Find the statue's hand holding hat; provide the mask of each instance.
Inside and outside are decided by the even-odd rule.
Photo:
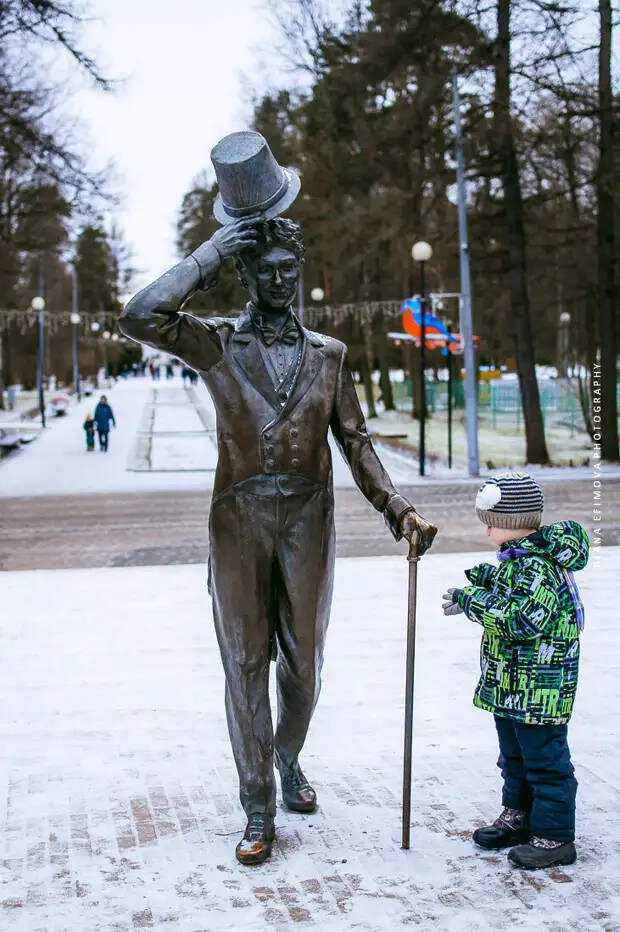
[[[294,201],[300,191],[300,178],[292,168],[283,168],[276,161],[265,139],[259,132],[244,131],[228,135],[218,142],[210,154],[220,191],[216,198],[213,211],[216,218],[221,224],[227,224],[259,212],[266,221],[283,213]]]

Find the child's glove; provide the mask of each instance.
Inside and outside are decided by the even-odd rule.
[[[449,588],[442,596],[443,602],[442,607],[444,615],[448,616],[463,613],[463,610],[456,600],[457,595],[461,590],[454,588]]]

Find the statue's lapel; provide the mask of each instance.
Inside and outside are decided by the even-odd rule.
[[[303,339],[300,364],[298,374],[288,399],[282,410],[282,416],[286,416],[307,393],[324,363],[324,342],[320,336],[302,328],[302,335]]]
[[[265,399],[276,410],[281,410],[281,405],[271,379],[263,361],[254,331],[251,324],[249,313],[245,311],[239,318],[232,338],[233,346],[233,358],[249,382]]]

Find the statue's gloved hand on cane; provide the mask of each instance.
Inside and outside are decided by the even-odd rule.
[[[402,534],[413,546],[417,555],[420,556],[432,545],[434,538],[437,533],[437,527],[427,521],[413,509],[405,513],[402,519]]]

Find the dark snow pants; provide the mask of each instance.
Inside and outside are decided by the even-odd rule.
[[[104,451],[108,451],[108,441],[109,431],[105,431],[98,429],[99,444],[100,450]]]
[[[524,724],[510,718],[494,716],[499,739],[500,753],[498,763],[504,782],[502,801],[504,806],[528,812],[532,836],[561,841],[573,841],[575,836],[575,801],[577,786],[567,741],[567,725],[534,725]]]
[[[231,743],[239,777],[241,803],[246,813],[265,812],[275,816],[274,750],[286,766],[296,765],[319,693],[324,640],[330,612],[334,563],[333,497],[328,489],[297,475],[260,475],[241,482],[213,498],[210,519],[210,589],[213,601],[215,626],[226,679],[226,712]],[[274,637],[277,644],[276,684],[278,709],[277,724],[274,736],[269,697],[269,673]]]

